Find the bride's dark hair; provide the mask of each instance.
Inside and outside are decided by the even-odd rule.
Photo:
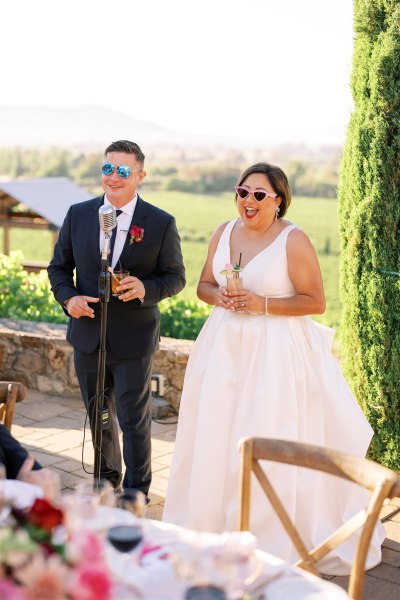
[[[287,177],[281,168],[277,166],[262,162],[261,163],[257,163],[249,167],[244,171],[239,180],[238,185],[242,185],[245,180],[250,174],[257,173],[264,174],[268,179],[274,191],[281,199],[279,219],[285,215],[291,203],[291,189]]]

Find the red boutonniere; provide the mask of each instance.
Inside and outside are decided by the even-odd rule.
[[[129,229],[129,233],[131,237],[129,243],[129,245],[135,243],[137,244],[142,242],[143,241],[144,233],[144,229],[138,226],[134,225]]]

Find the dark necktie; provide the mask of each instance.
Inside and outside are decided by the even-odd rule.
[[[112,261],[113,253],[116,237],[118,227],[117,226],[112,230],[112,234],[110,244],[109,264],[110,266],[112,265]],[[116,213],[117,218],[123,211],[117,208]]]

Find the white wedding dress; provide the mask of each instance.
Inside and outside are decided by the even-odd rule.
[[[212,311],[192,349],[185,376],[175,448],[163,519],[193,529],[215,532],[231,531],[237,528],[239,480],[239,462],[238,441],[245,436],[271,437],[309,443],[365,457],[373,432],[351,392],[330,350],[334,331],[318,324],[309,317],[240,314],[217,306]],[[314,545],[365,505],[366,492],[358,486],[334,477],[275,463],[267,463],[268,472],[287,510],[308,546]],[[286,242],[295,225],[289,224],[270,245],[253,258],[242,271],[243,287],[269,297],[291,297],[295,291],[288,274]],[[251,530],[257,537],[260,548],[291,562],[298,557],[271,508],[258,483],[254,480],[252,487],[251,512]],[[326,574],[347,574],[350,569],[357,540],[357,533],[319,564]],[[219,273],[230,260],[230,235],[235,223],[235,219],[227,225],[220,239],[213,261],[214,278],[223,287],[227,280]],[[368,569],[380,562],[384,530],[380,523],[375,530],[367,563]]]

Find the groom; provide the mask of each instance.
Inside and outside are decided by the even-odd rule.
[[[112,143],[105,151],[102,169],[102,185],[105,195],[70,206],[63,224],[47,271],[54,296],[70,317],[66,338],[74,348],[75,368],[85,406],[89,414],[92,432],[94,437],[96,390],[100,333],[99,275],[101,271],[101,252],[104,241],[104,233],[99,225],[99,208],[105,204],[112,204],[117,211],[117,228],[113,229],[112,253],[109,260],[111,267],[129,271],[129,275],[120,282],[118,297],[110,296],[106,337],[105,395],[110,399],[111,427],[102,431],[100,476],[109,480],[117,491],[121,488],[122,464],[118,436],[117,418],[123,437],[123,456],[126,470],[123,481],[123,489],[139,489],[147,495],[151,481],[151,374],[152,360],[159,343],[160,315],[157,303],[166,297],[179,293],[185,285],[185,274],[179,238],[174,217],[143,200],[137,193],[137,188],[146,176],[144,169],[144,155],[138,145],[130,141],[123,140]]]

